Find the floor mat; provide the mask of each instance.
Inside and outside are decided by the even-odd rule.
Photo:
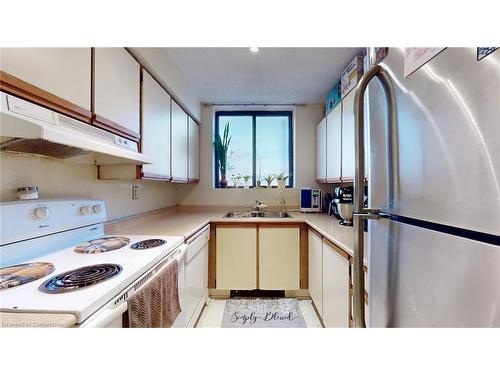
[[[224,314],[222,324],[222,328],[307,328],[299,306],[298,300],[293,298],[269,299],[258,299],[242,298],[240,299],[230,299],[226,301]]]

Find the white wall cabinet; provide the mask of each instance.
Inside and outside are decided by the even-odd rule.
[[[322,317],[325,327],[349,327],[349,308],[351,301],[349,291],[350,284],[349,273],[350,264],[348,258],[333,246],[327,242],[323,241],[323,315]]]
[[[309,284],[309,293],[316,308],[322,318],[323,312],[323,257],[322,238],[309,229],[308,236],[308,245],[309,259],[308,264]]]
[[[171,168],[172,180],[175,182],[188,182],[188,150],[189,146],[188,137],[188,116],[176,102],[172,100],[171,103],[171,135],[172,139],[171,146],[172,144],[171,160],[172,170]]]
[[[326,182],[327,172],[327,128],[326,117],[316,126],[316,181]]]
[[[328,114],[326,119],[327,125],[327,143],[326,147],[327,157],[327,173],[326,178],[328,182],[338,182],[341,178],[342,144],[342,105],[339,104]]]
[[[216,288],[226,290],[251,290],[256,288],[257,282],[257,227],[222,227],[218,226],[216,229]]]
[[[190,117],[188,117],[188,136],[189,140],[188,149],[188,177],[189,181],[198,181],[200,177],[199,164],[200,166],[200,153],[199,149],[200,145],[200,139],[199,141],[200,132],[199,125]]]
[[[300,289],[300,227],[259,227],[259,289],[266,290],[296,290]]]
[[[91,108],[91,48],[0,48],[1,60],[0,70],[80,107],[85,110],[90,112]]]
[[[140,64],[123,48],[94,48],[94,110],[96,117],[96,122],[105,124],[109,126],[114,126],[107,123],[110,121],[116,125],[118,129],[133,136],[140,137],[140,121],[139,117],[140,107]]]
[[[342,180],[353,180],[355,173],[355,168],[354,123],[354,98],[356,90],[353,90],[343,98],[341,103],[342,107]]]
[[[168,179],[171,177],[170,168],[170,97],[167,93],[148,72],[143,71],[142,94],[142,110],[143,124],[142,122],[141,152],[150,157],[155,161],[151,164],[147,164],[142,167],[143,177],[157,179]]]

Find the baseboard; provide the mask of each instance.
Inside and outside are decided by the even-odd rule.
[[[208,291],[210,298],[215,299],[226,299],[230,298],[230,290],[224,290],[209,288]]]
[[[311,299],[308,289],[302,289],[298,290],[288,290],[284,291],[284,297],[286,298],[309,299]],[[227,290],[215,289],[210,288],[208,290],[210,298],[217,299],[227,299],[231,298],[231,290]],[[263,293],[262,296],[268,291],[259,291]],[[257,292],[251,291],[247,291],[250,293],[254,292],[258,294],[258,290]]]
[[[192,328],[196,327],[201,316],[203,310],[209,298],[209,294],[208,289],[207,289],[198,303],[198,304],[191,318],[188,323],[187,328]]]

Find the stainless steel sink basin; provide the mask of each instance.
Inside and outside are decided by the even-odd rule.
[[[278,212],[253,211],[248,211],[244,212],[230,212],[225,215],[224,214],[224,218],[291,218],[291,217],[288,213]]]

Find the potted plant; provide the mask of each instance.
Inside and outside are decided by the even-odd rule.
[[[285,184],[286,180],[290,178],[292,176],[293,172],[292,171],[289,175],[285,176],[283,172],[275,176],[278,184],[278,189],[282,190],[285,189]]]
[[[246,175],[242,176],[243,179],[245,184],[244,188],[247,189],[249,189],[249,181],[251,180],[252,176],[250,175]]]
[[[231,139],[229,135],[229,122],[225,125],[222,138],[218,132],[214,135],[214,140],[213,144],[215,153],[215,155],[220,173],[220,178],[219,185],[222,189],[227,187],[226,171],[227,173],[227,159],[229,147]]]
[[[272,174],[267,175],[264,179],[267,183],[267,187],[269,188],[273,188],[272,187],[271,185],[275,178],[276,177]]]
[[[234,185],[233,186],[234,188],[238,188],[239,184],[239,183],[242,178],[241,174],[234,175],[234,173],[231,177]]]

